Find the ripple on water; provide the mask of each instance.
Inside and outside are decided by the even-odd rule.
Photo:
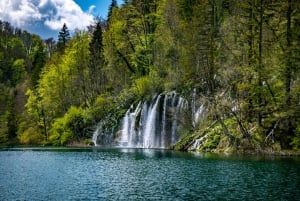
[[[158,150],[118,149],[101,149],[92,151],[81,152],[75,151],[70,152],[48,151],[0,151],[0,200],[173,200],[275,200],[293,200],[300,197],[299,188],[300,184],[299,161],[287,160],[258,160],[222,158],[218,157],[196,156],[189,154]]]

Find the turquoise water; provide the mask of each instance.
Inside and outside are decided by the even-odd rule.
[[[295,158],[230,157],[213,155],[184,153],[160,150],[126,149],[28,149],[8,149],[0,151],[0,200],[135,200],[268,200],[300,200],[300,159]]]

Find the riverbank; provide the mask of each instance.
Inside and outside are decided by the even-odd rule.
[[[272,147],[258,150],[249,150],[251,149],[243,150],[239,150],[228,147],[229,148],[221,149],[213,149],[208,151],[202,150],[184,150],[164,149],[167,150],[172,150],[181,152],[192,153],[192,152],[199,153],[210,153],[224,155],[237,155],[262,156],[272,156],[293,157],[300,157],[300,150],[291,150],[287,149],[283,150],[274,150]],[[104,146],[95,146],[94,143],[88,143],[84,141],[79,141],[81,142],[76,141],[76,142],[69,143],[69,144],[65,146],[33,145],[2,145],[1,144],[0,149],[28,149],[45,149],[43,150],[51,149],[49,150],[56,149],[77,149],[96,148],[100,148]],[[106,148],[109,147],[113,148],[116,146],[105,146]],[[136,148],[128,148],[131,149],[138,149]],[[150,149],[155,150],[155,147]],[[127,148],[129,147],[124,147]]]
[[[249,155],[266,156],[288,156],[295,156],[300,157],[300,150],[274,150],[270,149],[256,150],[232,150],[228,148],[229,149],[221,150],[213,150],[208,152],[208,153],[212,153],[230,155]]]

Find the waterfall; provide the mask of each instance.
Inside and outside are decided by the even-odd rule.
[[[202,103],[199,105],[196,100],[197,100],[197,90],[195,89],[194,88],[192,96],[192,100],[191,105],[192,103],[191,109],[192,107],[193,121],[193,127],[196,128],[199,124],[201,121],[202,120],[205,118],[206,114],[205,107],[203,103]]]
[[[158,147],[158,143],[155,140],[155,135],[157,131],[156,129],[157,124],[156,122],[158,113],[157,108],[158,105],[161,98],[161,96],[160,94],[154,103],[151,107],[149,113],[148,117],[147,115],[146,126],[144,132],[143,144],[143,148],[151,148],[152,146],[154,147]]]
[[[201,104],[195,112],[194,115],[194,126],[196,126],[199,122],[199,121],[205,117],[204,109],[205,110],[204,104]]]
[[[166,97],[164,99],[163,106],[162,121],[162,133],[160,141],[161,139],[161,145],[164,145],[165,143],[165,137],[164,137],[166,134],[166,114],[167,102],[168,98],[166,94]]]
[[[94,146],[95,146],[99,145],[97,144],[98,132],[98,127],[94,132],[92,138],[93,144],[94,142]]]
[[[110,143],[113,141],[113,137],[112,132],[113,134],[113,129],[111,129],[105,128],[104,123],[102,122],[100,122],[93,134],[92,139],[93,142],[95,146],[102,145],[112,144]]]
[[[120,146],[130,147],[145,148],[166,148],[174,145],[178,141],[180,137],[178,133],[177,129],[180,124],[180,120],[184,118],[185,111],[188,109],[188,104],[186,100],[178,95],[175,91],[170,93],[166,94],[155,95],[151,101],[144,101],[139,103],[134,110],[134,112],[132,107],[127,111],[123,119],[121,127],[121,137],[119,143]]]
[[[124,146],[132,146],[132,145],[135,140],[135,133],[136,135],[135,127],[135,120],[137,115],[140,110],[141,101],[136,108],[134,112],[130,112],[132,109],[132,107],[127,111],[123,119],[122,126],[122,131],[121,140],[122,141],[118,142]]]
[[[190,150],[195,150],[200,149],[200,148],[207,139],[208,138],[208,134],[207,134],[203,136],[198,139],[195,139],[192,145],[189,149]]]

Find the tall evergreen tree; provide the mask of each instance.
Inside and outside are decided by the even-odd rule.
[[[104,60],[103,49],[103,42],[102,40],[103,36],[102,32],[101,21],[98,20],[95,25],[91,40],[89,44],[90,56],[89,71],[90,85],[89,94],[90,92],[89,99],[94,99],[100,92],[105,82],[105,77],[103,71]]]
[[[58,40],[57,46],[60,51],[64,50],[65,47],[67,43],[70,39],[70,34],[66,24],[64,23],[62,28],[60,32],[59,31]]]
[[[107,20],[109,23],[113,10],[113,9],[118,7],[117,0],[112,0],[110,5],[109,8],[108,13]]]

